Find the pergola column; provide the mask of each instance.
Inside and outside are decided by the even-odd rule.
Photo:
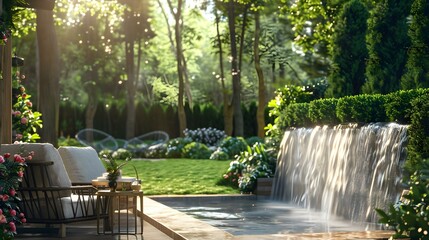
[[[1,98],[0,99],[0,130],[1,128],[0,139],[1,143],[6,144],[12,142],[12,40],[10,36],[7,41],[6,45],[1,46],[1,61],[2,79],[0,83]]]
[[[2,72],[2,80],[0,80],[0,144],[12,143],[12,39],[13,38],[9,37],[5,45],[0,46],[0,68]],[[51,10],[54,8],[55,0],[27,0],[26,2],[27,4],[21,7],[25,7],[37,9]],[[3,9],[3,0],[0,0],[0,16],[2,15]]]

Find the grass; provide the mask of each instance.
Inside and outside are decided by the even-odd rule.
[[[188,194],[234,194],[239,193],[239,190],[231,187],[217,184],[222,180],[223,174],[227,171],[230,161],[209,160],[179,159],[167,159],[163,160],[133,160],[128,164],[123,167],[123,175],[128,176],[135,176],[134,168],[130,164],[135,166],[142,181],[142,189],[146,195],[160,195],[177,194],[181,195]]]

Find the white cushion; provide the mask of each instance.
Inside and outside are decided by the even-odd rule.
[[[1,144],[1,154],[10,153],[13,158],[13,154],[20,154],[24,156],[27,156],[29,152],[33,151],[34,153],[33,159],[30,161],[37,162],[53,162],[53,165],[48,166],[49,177],[51,181],[50,187],[56,186],[61,187],[71,187],[71,182],[68,175],[63,163],[60,155],[58,151],[52,144],[48,143],[22,143],[18,144]],[[36,176],[36,182],[34,182],[34,186],[39,187],[43,187],[43,181],[37,181],[37,177],[41,176]]]
[[[69,146],[65,147],[60,147],[58,150],[64,163],[67,172],[70,178],[71,182],[76,183],[88,183],[90,184],[92,180],[102,175],[106,170],[97,153],[92,147],[74,147]]]

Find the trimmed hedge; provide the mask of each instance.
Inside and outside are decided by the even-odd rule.
[[[287,106],[281,113],[279,117],[279,125],[280,129],[285,130],[290,127],[298,127],[314,125],[336,125],[341,123],[358,122],[368,123],[371,122],[391,122],[393,121],[404,124],[411,124],[411,115],[417,111],[412,106],[413,101],[429,94],[429,89],[413,89],[415,90],[400,91],[385,95],[377,94],[372,95],[366,94],[352,96],[348,96],[336,99],[320,99],[312,101],[308,103],[293,103]],[[429,115],[427,112],[425,115]]]
[[[407,148],[407,160],[406,169],[408,176],[420,168],[420,163],[425,159],[429,159],[429,89],[414,89],[412,90],[403,90],[384,95],[376,94],[372,95],[366,94],[351,96],[335,99],[321,99],[312,101],[308,103],[293,103],[286,106],[279,115],[278,124],[279,132],[277,133],[282,134],[287,128],[308,126],[315,125],[332,125],[343,124],[353,122],[361,123],[380,122],[396,122],[410,125],[408,132],[409,140]],[[279,138],[282,136],[273,136]]]

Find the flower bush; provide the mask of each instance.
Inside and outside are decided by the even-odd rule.
[[[220,143],[215,155],[210,156],[210,159],[216,159],[221,160],[221,159],[217,157],[221,156],[225,156],[224,155],[220,155],[219,152],[224,152],[229,157],[226,159],[234,159],[236,155],[240,154],[240,152],[245,151],[247,151],[246,150],[248,146],[245,139],[241,137],[228,137],[224,139],[223,139],[221,143]]]
[[[232,161],[228,170],[226,174],[224,174],[224,179],[232,183],[236,183],[240,189],[244,192],[253,192],[256,186],[256,182],[257,178],[272,177],[275,171],[276,157],[275,151],[266,150],[264,144],[257,142],[252,147],[248,147],[246,151],[241,152],[240,155],[237,155],[236,160]]]
[[[119,148],[111,154],[112,158],[115,160],[127,160],[132,158],[132,153],[128,150],[123,148]]]
[[[183,157],[193,159],[209,159],[210,156],[212,152],[210,150],[206,145],[198,142],[194,142],[187,144],[183,149]]]
[[[144,155],[145,155],[146,158],[162,158],[166,156],[167,148],[167,144],[156,144],[158,145],[151,146],[146,150]]]
[[[381,217],[379,221],[389,227],[394,228],[395,234],[391,237],[396,238],[419,239],[429,239],[429,227],[428,223],[429,213],[429,163],[427,159],[422,162],[423,168],[412,175],[408,183],[409,189],[408,193],[404,194],[399,202],[395,204],[391,204],[387,212],[380,209],[376,209],[377,212]]]
[[[188,138],[174,138],[176,139],[172,139],[167,143],[166,156],[168,158],[181,158],[183,155],[183,148],[188,144],[192,142],[192,139]]]
[[[188,138],[192,139],[192,141],[202,143],[210,147],[211,146],[217,146],[226,136],[225,132],[224,131],[209,127],[210,128],[199,128],[195,130],[184,129],[184,134],[187,139]]]
[[[16,225],[22,224],[26,222],[25,214],[22,211],[19,206],[20,199],[17,195],[17,192],[19,185],[23,178],[27,160],[31,160],[33,156],[32,151],[26,158],[18,154],[12,156],[8,153],[0,157],[0,239],[13,239],[16,234]]]
[[[36,131],[42,127],[41,113],[36,111],[32,111],[33,106],[31,100],[30,102],[31,95],[27,94],[24,86],[20,84],[22,80],[26,77],[18,72],[16,72],[15,77],[13,81],[13,96],[14,94],[12,105],[12,124],[13,122],[12,128],[15,132],[15,135],[13,141],[20,142],[34,142],[40,138]]]

